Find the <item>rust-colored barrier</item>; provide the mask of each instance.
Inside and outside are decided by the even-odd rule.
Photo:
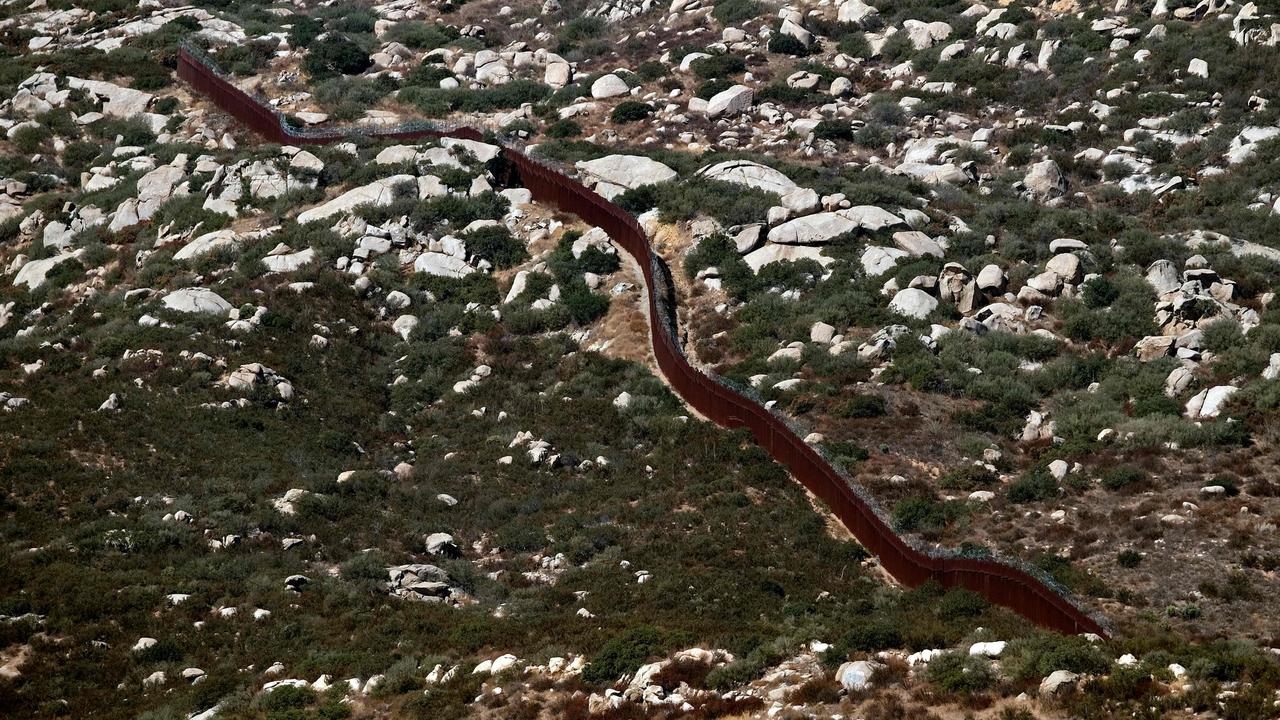
[[[686,359],[675,330],[674,292],[666,266],[650,247],[648,238],[634,217],[567,175],[533,159],[506,143],[502,155],[515,177],[540,202],[558,207],[603,230],[639,263],[646,283],[652,345],[657,364],[675,392],[700,413],[726,428],[748,428],[758,443],[808,489],[825,502],[862,545],[878,558],[885,570],[904,585],[915,586],[932,579],[944,586],[970,589],[1042,626],[1066,633],[1107,634],[1102,623],[1076,605],[1065,592],[1042,573],[988,557],[969,557],[935,548],[917,548],[894,532],[875,502],[823,457],[781,418],[744,393],[693,367]],[[179,54],[178,75],[229,114],[270,141],[295,145],[333,142],[359,134],[389,139],[448,137],[482,140],[485,134],[473,128],[416,123],[388,128],[363,127],[304,132],[289,126],[269,102],[246,93],[227,80],[206,56],[186,45]]]

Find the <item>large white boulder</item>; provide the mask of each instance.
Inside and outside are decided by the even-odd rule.
[[[1159,296],[1178,289],[1182,284],[1182,280],[1174,263],[1167,259],[1160,259],[1155,261],[1147,268],[1146,279]]]
[[[374,164],[391,165],[395,165],[405,163],[411,163],[415,161],[418,155],[419,149],[411,145],[392,145],[383,149],[374,157]]]
[[[904,162],[893,169],[896,173],[913,177],[931,185],[962,185],[967,183],[972,179],[962,169],[952,163],[938,164]]]
[[[944,251],[940,244],[922,231],[896,231],[892,237],[895,245],[915,257],[927,255],[940,258],[944,256]]]
[[[835,327],[822,321],[818,321],[813,324],[810,329],[810,341],[814,342],[826,344],[831,342],[836,333]]]
[[[417,184],[415,176],[402,174],[390,176],[350,190],[327,202],[302,212],[297,216],[297,222],[301,224],[324,219],[339,213],[348,212],[358,206],[368,204],[382,206],[390,204],[394,198],[394,187],[406,183]]]
[[[1046,270],[1059,276],[1065,282],[1074,283],[1079,279],[1081,272],[1081,261],[1074,253],[1060,253],[1049,260],[1046,264]]]
[[[140,220],[145,220],[151,218],[157,208],[171,197],[185,176],[185,172],[183,168],[165,165],[156,168],[142,176],[137,183],[137,215]]]
[[[938,300],[927,293],[917,288],[908,288],[898,292],[889,303],[889,309],[894,313],[919,320],[927,317],[937,308]]]
[[[440,143],[443,148],[452,151],[462,151],[473,156],[482,163],[486,163],[498,156],[502,151],[501,147],[488,143],[462,138],[442,138]]]
[[[1006,279],[1004,271],[997,265],[993,264],[988,264],[978,273],[976,281],[978,289],[987,292],[996,292],[1003,288]]]
[[[840,4],[838,8],[837,20],[842,23],[849,23],[860,24],[869,18],[878,14],[877,8],[867,4],[861,0],[847,0]]]
[[[166,308],[180,312],[192,313],[226,315],[234,308],[231,304],[215,292],[207,288],[181,288],[171,292],[163,298],[163,303]]]
[[[1024,184],[1034,193],[1044,198],[1058,197],[1064,194],[1067,188],[1067,180],[1059,165],[1053,159],[1046,159],[1032,165],[1024,177]]]
[[[1226,401],[1239,390],[1236,386],[1228,385],[1220,385],[1200,391],[1188,401],[1185,407],[1185,415],[1191,419],[1205,419],[1218,417],[1221,412]]]
[[[103,101],[102,113],[110,116],[127,118],[144,112],[156,96],[150,93],[120,86],[109,82],[83,79],[75,77],[67,77],[68,87],[75,89],[82,89],[97,97]]]
[[[744,160],[730,160],[706,166],[700,169],[697,174],[707,178],[742,185],[777,194],[781,196],[788,194],[800,188],[789,177],[777,170],[764,165]]]
[[[869,232],[875,232],[885,228],[906,225],[905,220],[901,217],[876,206],[866,205],[857,205],[837,212],[843,216],[856,222],[860,228]]]
[[[57,221],[52,221],[45,226],[42,236],[42,243],[45,248],[53,247],[59,250],[64,250],[70,247],[72,238],[75,234],[67,224]]]
[[[834,259],[823,255],[819,246],[789,245],[767,243],[762,246],[744,255],[743,259],[754,272],[758,272],[763,266],[776,262],[787,262],[810,258],[825,267],[834,262]]]
[[[292,156],[289,163],[290,169],[297,171],[313,172],[317,173],[323,170],[324,164],[322,160],[312,153],[306,150],[301,150]]]
[[[108,228],[113,233],[139,223],[140,219],[138,215],[138,203],[136,198],[125,198],[113,213],[111,223],[110,221]]]
[[[275,273],[293,272],[310,263],[315,259],[315,250],[310,247],[299,251],[272,253],[261,259],[268,272]]]
[[[475,74],[476,80],[482,83],[493,85],[505,84],[510,81],[512,77],[510,68],[498,53],[491,50],[483,50],[476,53],[475,64]]]
[[[409,314],[405,314],[400,316],[393,322],[392,327],[393,331],[407,341],[415,328],[419,325],[419,321],[417,317]]]
[[[588,161],[580,161],[575,165],[597,192],[606,198],[610,198],[628,189],[632,189],[645,185],[670,181],[677,177],[677,172],[662,163],[643,156],[615,154]]]
[[[843,210],[818,213],[790,220],[775,227],[768,232],[768,241],[785,244],[820,244],[825,243],[840,235],[859,229],[873,232],[889,226],[904,224],[903,219],[876,206],[857,206]]]
[[[1269,357],[1268,366],[1262,370],[1261,377],[1266,380],[1273,380],[1280,379],[1280,353],[1272,353]]]
[[[725,115],[731,116],[741,114],[750,108],[754,100],[754,93],[752,89],[744,85],[735,85],[716,94],[707,101],[706,114],[710,119]]]
[[[1039,688],[1039,694],[1046,696],[1052,696],[1067,692],[1074,688],[1079,678],[1078,674],[1065,670],[1059,670],[1053,672],[1043,680]]]
[[[944,137],[928,137],[906,140],[903,146],[904,150],[902,162],[907,163],[933,164],[941,161],[942,156],[951,148],[976,146],[973,141],[965,140],[951,136]],[[984,147],[985,143],[977,143],[978,147]]]
[[[505,654],[493,660],[490,669],[491,674],[496,675],[504,671],[509,669],[517,664],[518,658],[512,654]]]
[[[36,289],[45,282],[47,274],[56,267],[63,263],[78,257],[83,253],[83,249],[70,253],[64,253],[43,259],[30,261],[23,265],[16,274],[13,281],[14,286],[24,285],[30,290]]]
[[[548,55],[548,59],[544,74],[544,83],[551,87],[559,89],[564,87],[571,81],[573,73],[572,67],[568,63],[558,56]]]
[[[1258,147],[1258,143],[1280,135],[1280,127],[1270,126],[1246,126],[1240,132],[1230,143],[1226,155],[1228,163],[1235,164],[1243,162],[1251,157]]]
[[[598,78],[592,83],[591,90],[591,94],[594,99],[604,99],[629,94],[631,89],[624,80],[614,74],[607,74]]]
[[[460,278],[475,272],[475,268],[467,264],[463,259],[440,252],[426,252],[419,256],[414,263],[415,271],[433,275],[456,278]]]
[[[882,275],[892,269],[899,260],[910,255],[907,251],[897,248],[878,246],[869,246],[864,249],[860,259],[865,273],[870,277],[876,277]]]
[[[837,212],[823,212],[790,220],[771,229],[768,234],[768,240],[773,243],[809,245],[816,244],[824,244],[841,235],[855,230],[859,227],[857,222]]]
[[[173,259],[182,261],[189,260],[222,248],[236,247],[240,240],[239,236],[232,229],[223,229],[201,235],[192,240],[174,254]]]
[[[843,663],[836,672],[835,678],[846,691],[859,691],[868,689],[871,685],[872,678],[877,670],[883,668],[883,664],[864,660]]]
[[[916,50],[922,50],[931,47],[937,42],[947,39],[952,34],[952,26],[942,21],[928,22],[912,19],[908,19],[903,22],[903,29]]]

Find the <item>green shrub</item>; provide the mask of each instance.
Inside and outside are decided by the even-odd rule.
[[[766,219],[767,209],[780,202],[775,194],[726,182],[699,177],[683,181],[673,181],[631,189],[618,196],[614,202],[630,212],[637,214],[655,208],[659,209],[663,222],[676,222],[693,219],[699,214],[709,215],[727,227],[762,222]]]
[[[324,107],[329,108],[333,118],[340,120],[355,120],[363,117],[367,109],[387,95],[393,89],[383,82],[384,75],[375,80],[361,77],[332,76],[313,84],[312,92],[314,96]]]
[[[28,154],[34,153],[40,149],[41,145],[52,137],[52,132],[46,127],[42,125],[24,125],[14,132],[11,139],[16,148],[22,152]]]
[[[428,116],[437,117],[453,112],[483,113],[519,107],[524,104],[540,102],[551,93],[551,89],[542,83],[529,80],[516,80],[502,85],[475,90],[468,88],[443,89],[437,88],[407,87],[396,96],[399,100],[413,105]]]
[[[569,286],[567,290],[562,290],[562,296],[561,300],[569,314],[570,319],[579,325],[586,325],[602,317],[607,313],[609,305],[609,299],[606,295],[590,292],[581,282]]]
[[[1239,323],[1233,320],[1224,319],[1211,322],[1203,327],[1203,338],[1205,349],[1220,354],[1237,348],[1246,343],[1246,339]]]
[[[613,682],[626,673],[634,672],[638,667],[664,652],[665,646],[660,634],[655,628],[648,626],[640,626],[629,630],[610,639],[591,660],[584,670],[582,676],[586,682],[596,684],[607,684]]]
[[[89,169],[102,152],[103,148],[101,144],[87,141],[79,141],[68,144],[63,153],[62,162],[70,171],[79,172]]]
[[[787,35],[780,32],[776,32],[769,40],[768,47],[769,52],[784,54],[800,57],[808,55],[811,51],[803,42],[790,35]]]
[[[305,707],[314,703],[317,697],[315,691],[309,688],[289,686],[282,686],[274,689],[270,692],[260,695],[256,703],[262,710],[271,713]]]
[[[324,30],[324,24],[319,20],[309,16],[303,16],[293,19],[288,35],[288,39],[290,46],[296,49],[307,48]]]
[[[690,64],[690,69],[699,77],[705,79],[714,79],[723,78],[729,75],[745,71],[746,67],[745,60],[737,55],[729,54],[720,54],[697,59]]]
[[[510,202],[503,196],[490,191],[474,197],[463,197],[451,195],[434,198],[424,201],[410,200],[408,204],[412,209],[409,216],[415,228],[427,233],[441,224],[447,224],[457,227],[463,227],[477,220],[486,219],[500,219],[506,211]],[[393,210],[397,215],[401,213],[397,210]]]
[[[847,418],[868,418],[884,416],[887,412],[887,404],[883,396],[874,394],[856,394],[840,405],[837,414]]]
[[[1082,674],[1096,674],[1105,672],[1111,668],[1111,660],[1102,649],[1080,636],[1065,636],[1044,632],[1029,637],[1016,639],[1010,642],[1001,658],[1004,672],[1016,681],[1038,681],[1057,670],[1065,670]]]
[[[864,58],[869,56],[871,52],[871,48],[864,34],[860,32],[849,32],[840,37],[837,47],[838,52],[846,54],[856,58]]]
[[[984,467],[980,465],[971,464],[960,467],[945,474],[939,479],[939,486],[943,488],[964,491],[971,491],[979,488],[992,486],[998,483],[999,479],[997,475]]]
[[[252,76],[263,70],[273,58],[277,43],[272,41],[253,41],[225,46],[218,51],[216,59],[221,67],[235,75],[246,76]],[[168,84],[165,77],[164,85]]]
[[[936,657],[929,662],[925,675],[927,680],[944,692],[953,693],[972,693],[981,692],[988,689],[994,684],[995,676],[989,660],[980,656],[972,656],[960,651],[950,651]]]
[[[874,652],[901,647],[903,643],[902,633],[896,624],[883,617],[865,618],[850,618],[851,627],[834,643],[824,656],[825,661],[837,663],[842,662],[855,652]]]
[[[699,86],[695,92],[695,96],[699,98],[709,100],[717,94],[734,86],[735,83],[728,79],[720,78],[707,81]]]
[[[425,61],[409,72],[405,79],[406,86],[421,86],[433,89],[438,89],[441,81],[445,79],[454,77],[453,72],[448,68],[437,63]]]
[[[613,123],[620,124],[642,120],[648,117],[654,112],[654,108],[650,104],[642,102],[628,100],[620,103],[613,109],[610,118]]]
[[[201,232],[210,232],[227,227],[231,224],[232,218],[224,213],[203,209],[204,196],[198,192],[189,195],[175,196],[166,201],[154,212],[153,221],[161,225],[172,223],[175,232],[199,226]]]
[[[164,662],[177,662],[183,659],[184,653],[176,643],[168,639],[161,639],[145,650],[139,651],[135,656],[136,662],[144,664],[152,664]]]
[[[432,24],[414,21],[398,22],[391,27],[387,34],[387,39],[400,42],[408,47],[419,50],[430,50],[447,45],[460,37],[460,33],[457,28],[439,23]]]
[[[646,82],[650,82],[668,77],[671,70],[667,65],[659,61],[651,60],[643,62],[636,70],[636,73],[640,79]]]
[[[1125,465],[1108,467],[1101,475],[1101,484],[1106,488],[1113,491],[1132,486],[1143,484],[1149,476],[1145,471],[1133,466]]]
[[[968,509],[965,503],[957,501],[939,501],[929,498],[915,496],[901,499],[894,505],[891,516],[895,526],[900,530],[906,532],[918,532],[930,534],[939,532],[952,522],[968,513]]]
[[[357,75],[369,68],[373,63],[367,52],[359,45],[348,38],[331,35],[309,44],[302,66],[311,77],[317,79],[331,77],[338,75]]]
[[[980,615],[991,607],[990,603],[978,593],[964,589],[956,588],[947,591],[937,603],[937,615],[946,620],[955,620],[974,617]]]
[[[1087,298],[1093,298],[1095,303],[1109,297],[1113,300],[1108,306],[1091,307],[1085,302],[1078,300],[1063,301],[1059,306],[1065,333],[1074,340],[1085,342],[1092,340],[1103,340],[1114,343],[1154,334],[1155,328],[1150,309],[1155,293],[1145,279],[1126,269],[1112,277],[1108,282],[1111,287],[1104,290],[1095,289]]]
[[[377,17],[369,7],[351,2],[350,4],[337,4],[326,7],[322,12],[332,30],[341,33],[371,33],[376,29]]]
[[[1046,469],[1040,468],[1029,472],[1008,485],[1007,496],[1011,502],[1020,503],[1047,500],[1056,497],[1058,493],[1058,486],[1056,482]]]
[[[158,100],[154,103],[153,108],[156,113],[167,115],[171,115],[177,111],[180,106],[180,102],[177,97],[171,96],[166,96]]]
[[[495,542],[505,550],[513,552],[531,552],[543,549],[548,541],[541,527],[529,521],[517,518],[502,525],[495,534]]]
[[[716,0],[712,13],[712,17],[723,25],[731,25],[755,18],[760,14],[763,8],[756,0]]]
[[[1134,550],[1124,550],[1117,554],[1117,563],[1120,567],[1129,569],[1137,567],[1143,561],[1143,554]]]
[[[462,236],[469,254],[488,261],[497,269],[503,269],[520,263],[529,257],[523,242],[513,236],[505,226],[497,225],[477,229]]]
[[[819,139],[852,141],[854,138],[854,132],[850,123],[846,120],[824,119],[817,124],[814,129],[814,136]]]
[[[578,16],[566,22],[560,32],[558,49],[561,53],[578,46],[584,41],[601,37],[605,32],[606,24],[602,18],[591,16]]]
[[[1086,306],[1092,309],[1109,307],[1119,297],[1119,290],[1116,285],[1103,275],[1086,283],[1082,287],[1082,298]]]
[[[818,95],[811,90],[788,86],[785,82],[773,82],[758,90],[756,94],[757,101],[762,102],[768,101],[788,105],[800,105],[817,102]]]
[[[563,138],[576,137],[582,135],[582,127],[576,122],[569,119],[565,119],[553,123],[546,128],[545,133],[548,137],[555,138]]]
[[[135,117],[130,119],[106,118],[89,126],[92,133],[97,137],[111,141],[117,141],[117,144],[146,147],[152,145],[156,140],[156,136],[142,119]]]
[[[1102,168],[1104,177],[1110,182],[1118,182],[1132,175],[1134,171],[1128,164],[1122,161],[1115,160],[1105,163]]]

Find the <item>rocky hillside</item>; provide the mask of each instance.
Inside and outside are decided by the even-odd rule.
[[[1280,274],[1280,105],[1272,106],[1280,55],[1276,8],[1228,1],[1086,3],[655,1],[299,2],[55,0],[0,5],[0,659],[0,714],[7,717],[212,718],[1141,717],[1267,718],[1279,715],[1280,317],[1273,307]],[[641,274],[605,233],[506,185],[498,143],[523,147],[637,216],[675,276],[681,337],[691,359],[793,420],[915,541],[1018,559],[1050,575],[1113,629],[1111,638],[1055,636],[969,592],[897,586],[825,508],[748,440],[697,418],[663,383],[648,348]],[[299,130],[435,119],[487,129],[487,141],[382,142],[365,135],[307,148],[265,144],[173,74],[180,42],[194,45]]]

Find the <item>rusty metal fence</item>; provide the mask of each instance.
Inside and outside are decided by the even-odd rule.
[[[704,416],[727,428],[747,428],[762,447],[823,502],[896,580],[912,588],[932,579],[944,587],[970,589],[1040,625],[1062,632],[1107,634],[1104,622],[1082,609],[1063,588],[1038,569],[984,554],[978,556],[912,544],[894,532],[877,502],[802,437],[802,433],[768,409],[746,389],[733,387],[727,381],[694,368],[683,353],[675,326],[673,287],[665,263],[656,255],[637,219],[560,170],[530,158],[512,143],[497,139],[514,180],[527,189],[538,202],[552,205],[602,229],[640,264],[646,283],[652,347],[659,368],[677,394]],[[316,130],[296,129],[266,100],[239,89],[224,76],[209,58],[192,46],[183,45],[178,56],[178,76],[233,117],[270,141],[295,145],[329,143],[359,135],[388,139],[443,137],[483,140],[486,134],[474,128],[418,122],[389,127],[362,126]]]

